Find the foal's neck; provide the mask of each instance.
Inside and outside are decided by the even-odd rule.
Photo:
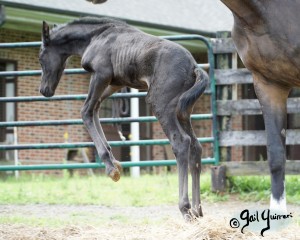
[[[82,56],[85,50],[88,46],[95,35],[99,35],[100,34],[108,28],[104,26],[94,25],[84,26],[84,27],[79,24],[74,24],[76,25],[70,25],[58,30],[58,31],[53,33],[53,39],[55,43],[55,45],[59,46],[59,47],[63,53],[63,54],[70,55],[77,55]]]

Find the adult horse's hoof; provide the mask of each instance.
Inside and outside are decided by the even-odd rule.
[[[120,177],[120,173],[119,169],[115,168],[114,168],[110,171],[109,176],[112,180],[116,182],[119,181]]]

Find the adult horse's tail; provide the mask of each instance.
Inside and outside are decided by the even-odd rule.
[[[196,77],[196,81],[194,85],[188,90],[182,94],[177,105],[177,117],[180,119],[184,120],[189,119],[189,117],[193,109],[193,107],[197,99],[202,95],[205,90],[207,85],[209,82],[209,78],[206,72],[200,68],[196,67],[194,71]]]

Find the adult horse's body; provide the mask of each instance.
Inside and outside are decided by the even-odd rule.
[[[254,85],[256,93],[261,105],[264,118],[267,137],[267,148],[268,158],[271,175],[272,192],[271,199],[271,209],[275,209],[286,211],[285,186],[284,182],[285,176],[286,148],[285,146],[286,130],[287,126],[286,119],[286,103],[291,87],[300,87],[300,29],[299,24],[300,0],[290,0],[286,1],[276,0],[266,0],[262,1],[252,0],[221,0],[232,11],[234,18],[234,24],[232,35],[234,41],[238,52],[246,67],[253,72]]]
[[[114,181],[118,181],[120,177],[120,164],[114,157],[104,135],[103,131],[99,122],[99,110],[101,102],[114,92],[125,86],[141,89],[148,89],[147,102],[151,104],[154,113],[158,119],[171,144],[178,163],[179,179],[179,207],[183,215],[189,215],[191,207],[188,196],[188,165],[192,175],[192,211],[197,216],[203,216],[200,204],[200,188],[199,179],[201,167],[201,146],[195,136],[190,123],[190,116],[194,103],[204,91],[208,81],[208,76],[203,70],[199,69],[191,54],[178,44],[146,34],[120,21],[104,18],[82,18],[66,25],[55,27],[50,33],[48,24],[43,23],[43,43],[40,53],[40,61],[43,72],[40,90],[43,95],[47,97],[53,96],[64,68],[67,58],[71,55],[82,55],[82,65],[88,72],[92,73],[88,95],[81,112],[84,123],[94,143],[100,157],[106,165],[106,172]]]
[[[256,93],[262,108],[267,136],[267,149],[271,178],[272,192],[270,205],[271,209],[286,211],[285,184],[284,185],[285,175],[286,149],[285,143],[287,123],[286,122],[286,104],[287,98],[292,87],[300,87],[300,28],[299,24],[300,4],[300,0],[220,0],[232,11],[234,18],[234,24],[232,35],[234,41],[238,52],[245,66],[253,72],[254,85]],[[93,0],[93,3],[101,3],[102,1]]]

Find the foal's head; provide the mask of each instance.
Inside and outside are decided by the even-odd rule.
[[[42,44],[39,55],[39,61],[41,65],[42,69],[42,77],[41,81],[40,90],[41,94],[46,97],[50,97],[54,95],[57,86],[62,75],[63,71],[65,67],[67,56],[63,54],[59,46],[52,43],[50,36],[49,25],[45,22],[43,22],[42,37]]]

